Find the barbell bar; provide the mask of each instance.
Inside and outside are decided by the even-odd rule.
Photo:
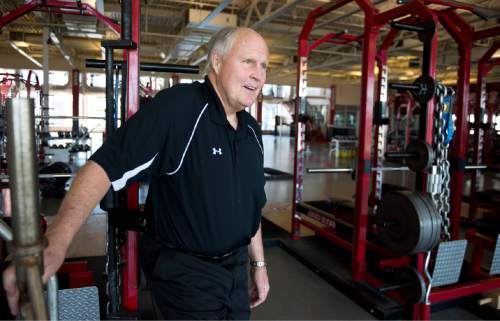
[[[42,179],[53,178],[57,178],[74,177],[78,174],[74,173],[51,173],[49,174],[38,174],[38,178]],[[3,174],[5,175],[0,175],[0,180],[9,180],[11,176]]]
[[[105,117],[89,116],[35,116],[35,119],[77,119],[88,120],[86,119],[99,120],[103,120],[107,119]]]
[[[313,174],[320,173],[352,173],[356,170],[353,168],[308,168],[306,173],[315,173]],[[409,167],[405,166],[399,167],[381,167],[379,168],[375,167],[371,169],[372,172],[377,171],[410,171]],[[464,167],[467,170],[479,170],[489,168],[485,165],[468,165]]]

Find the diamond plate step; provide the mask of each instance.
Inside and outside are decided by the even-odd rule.
[[[68,289],[63,289],[58,291],[58,306],[59,320],[100,320],[98,291],[97,287],[93,286],[91,287],[87,287]]]
[[[432,279],[432,286],[435,287],[457,283],[460,275],[465,255],[467,240],[453,240],[455,241],[442,242],[439,244],[436,261],[434,268]]]
[[[493,275],[500,274],[500,233],[497,237],[497,239],[492,261],[490,271],[490,275]]]

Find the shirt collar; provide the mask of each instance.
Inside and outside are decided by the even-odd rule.
[[[226,114],[219,96],[218,95],[208,77],[209,76],[205,76],[205,80],[204,84],[208,94],[209,104],[208,108],[209,116],[213,122],[219,125],[226,125],[232,127],[227,119]],[[236,113],[238,120],[238,124],[237,133],[243,130],[246,132],[247,123],[244,116],[245,110]]]

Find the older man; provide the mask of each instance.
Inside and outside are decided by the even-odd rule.
[[[154,99],[111,136],[80,171],[71,189],[63,201],[56,219],[46,232],[50,244],[44,253],[45,279],[54,274],[64,261],[65,254],[74,236],[89,214],[111,185],[115,192],[138,180],[149,181],[150,185],[145,209],[152,234],[144,237],[141,256],[145,271],[151,282],[154,299],[165,319],[249,319],[251,309],[266,300],[269,287],[260,226],[261,210],[265,203],[262,138],[258,124],[244,109],[253,104],[265,81],[268,58],[268,49],[263,38],[253,30],[245,28],[224,28],[215,34],[209,44],[208,60],[209,66],[205,82],[178,86],[159,92]],[[4,283],[12,313],[17,312],[18,291],[15,285],[15,274],[11,268],[4,273]],[[148,244],[160,244],[161,253],[147,252]],[[248,289],[247,267],[250,256],[251,284]]]

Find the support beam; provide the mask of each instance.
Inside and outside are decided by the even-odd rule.
[[[62,55],[69,64],[73,69],[77,68],[77,67],[74,60],[73,60],[69,54],[67,49],[63,42],[63,37],[59,36],[53,31],[51,31],[50,34],[50,40],[51,38],[53,44],[57,47]]]
[[[214,18],[221,12],[230,4],[231,0],[225,0],[219,4],[209,15],[198,24],[195,28],[205,28],[210,21]]]
[[[8,40],[8,42],[14,50],[29,60],[38,67],[41,68],[42,68],[42,64],[39,62],[29,54],[16,45],[13,41]]]
[[[257,29],[261,27],[265,24],[279,16],[294,8],[296,6],[306,1],[304,0],[294,0],[285,5],[278,9],[268,15],[265,16],[260,20],[253,24],[250,28],[255,29]]]

